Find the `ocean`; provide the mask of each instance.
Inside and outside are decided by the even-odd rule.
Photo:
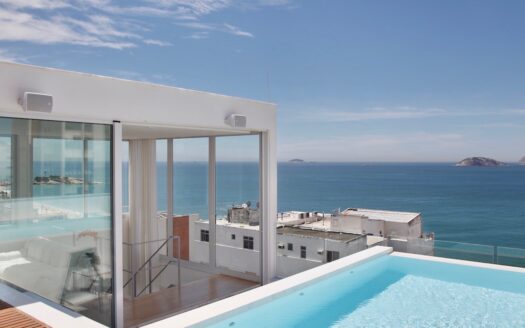
[[[338,208],[356,207],[417,212],[422,214],[425,232],[435,232],[436,239],[512,247],[525,248],[525,166],[479,167],[455,167],[452,163],[440,164],[300,164],[284,163],[279,165],[279,189],[278,202],[280,211],[291,209],[328,211]]]
[[[436,239],[510,247],[525,248],[525,166],[512,165],[499,167],[456,167],[451,163],[425,164],[329,163],[278,163],[278,210],[322,211],[326,212],[351,207],[418,212],[422,214],[425,232],[435,232]],[[224,217],[229,206],[248,201],[255,205],[258,198],[258,164],[251,162],[218,162],[217,167],[217,214]],[[174,209],[177,214],[196,213],[207,218],[207,164],[202,162],[176,162],[174,177],[175,188],[174,197]],[[166,210],[166,163],[158,162],[158,210]],[[64,193],[64,186],[43,185],[35,187],[35,195],[51,195]],[[93,185],[95,193],[109,190],[109,185]],[[71,185],[69,194],[81,191],[80,186]],[[124,196],[127,194],[127,186],[123,185]],[[124,176],[127,176],[127,165],[124,165]],[[104,178],[107,174],[99,174],[100,178]]]

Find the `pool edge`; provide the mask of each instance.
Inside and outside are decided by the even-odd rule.
[[[304,286],[341,271],[364,263],[373,259],[391,254],[393,250],[391,247],[379,246],[373,247],[337,260],[268,284],[216,302],[205,305],[196,309],[185,312],[145,326],[150,328],[185,327],[190,327],[210,323],[221,318],[241,311],[250,306],[268,299],[277,297],[288,291]]]

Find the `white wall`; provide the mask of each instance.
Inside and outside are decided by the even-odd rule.
[[[420,238],[423,233],[422,222],[421,216],[418,216],[416,219],[412,220],[410,224],[409,223],[408,233],[408,237],[411,238]]]
[[[294,257],[289,257],[279,254],[278,253],[277,260],[277,273],[278,277],[287,277],[291,275],[311,269],[322,264],[322,262],[305,259],[298,258]]]
[[[146,123],[166,125],[223,129],[231,129],[223,120],[232,113],[244,114],[248,117],[246,130],[256,130],[261,131],[276,130],[276,105],[268,103],[191,90],[93,75],[12,63],[0,62],[0,112],[26,116],[17,100],[26,91],[45,93],[53,96],[53,113],[47,114],[30,113],[32,117],[54,119],[58,117],[69,118],[77,121],[90,120],[111,122],[116,119],[126,123]]]
[[[362,216],[352,215],[341,215],[339,216],[334,216],[330,218],[331,222],[330,230],[338,232],[345,232],[350,233],[361,234],[363,230]]]
[[[326,263],[326,251],[338,251],[342,257],[358,252],[367,248],[365,237],[349,241],[340,241],[329,239],[291,234],[278,233],[277,238],[277,244],[283,244],[285,249],[278,249],[276,260],[276,274],[280,277],[288,276],[314,267]],[[259,231],[249,227],[245,228],[227,225],[217,225],[217,266],[241,273],[253,274],[258,276],[260,271],[260,263],[259,252],[260,248],[259,237]],[[194,222],[190,221],[190,229],[192,237],[190,244],[190,262],[209,263],[209,243],[200,241],[200,230],[208,230],[209,226],[208,222],[198,221]],[[243,249],[243,236],[250,236],[254,238],[254,250]],[[306,259],[301,258],[301,246],[306,246]],[[293,244],[293,250],[289,251],[287,247],[289,242]],[[236,236],[234,240],[230,239],[232,234]]]
[[[284,245],[284,249],[278,249],[277,253],[277,276],[284,277],[301,272],[316,266],[326,263],[327,251],[338,251],[341,258],[367,248],[365,237],[356,239],[351,241],[340,241],[318,237],[305,236],[292,234],[277,233],[278,244]],[[306,246],[306,258],[301,258],[301,246]],[[288,251],[288,243],[293,243],[293,251]]]
[[[419,216],[409,223],[370,219],[366,216],[350,215],[343,215],[341,216],[337,216],[330,218],[331,222],[331,230],[358,234],[371,234],[379,236],[391,236],[407,238],[419,238],[422,233],[422,226],[421,217]]]
[[[374,235],[378,236],[382,235],[383,237],[385,233],[385,221],[379,220],[373,220],[367,218],[363,219],[363,229],[366,235],[370,233]]]
[[[226,268],[237,272],[260,276],[260,231],[252,228],[242,228],[235,226],[227,226],[218,224],[216,227],[216,253],[216,261],[217,267]],[[190,261],[200,263],[209,263],[209,243],[200,240],[200,230],[209,230],[209,226],[208,222],[196,221],[190,221],[190,228],[191,232],[190,237]],[[243,242],[244,236],[254,238],[254,249],[245,249]],[[231,239],[232,234],[235,234],[235,239]]]

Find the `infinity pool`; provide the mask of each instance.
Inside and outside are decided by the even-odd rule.
[[[292,290],[246,306],[232,315],[221,318],[217,323],[198,325],[205,327],[302,327],[465,327],[525,327],[525,272],[518,269],[504,270],[467,265],[400,256],[395,254],[385,255],[356,266],[343,270]]]

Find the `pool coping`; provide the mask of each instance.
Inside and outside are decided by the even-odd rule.
[[[243,310],[252,305],[259,302],[277,297],[284,293],[308,284],[327,276],[358,265],[381,256],[389,255],[394,250],[390,247],[380,246],[376,246],[332,262],[307,270],[291,276],[251,290],[230,297],[165,319],[145,326],[149,328],[188,327],[210,323]]]
[[[441,257],[408,253],[398,252],[393,252],[389,255],[399,257],[415,259],[428,261],[444,263],[460,265],[473,267],[512,272],[525,273],[525,268],[515,267],[498,264],[479,262],[465,260],[453,259]]]

